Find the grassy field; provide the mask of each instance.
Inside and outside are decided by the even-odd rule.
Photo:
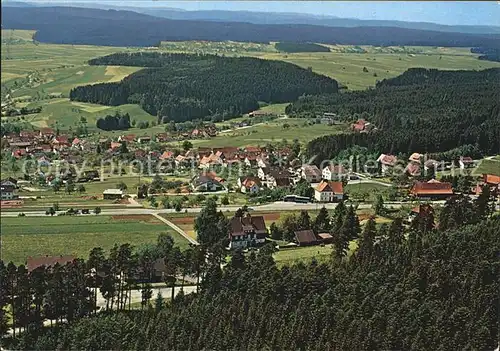
[[[79,123],[83,116],[87,122],[87,129],[97,131],[96,122],[98,118],[103,117],[109,114],[113,115],[117,112],[122,114],[129,113],[131,120],[152,122],[157,120],[157,118],[147,113],[137,105],[130,104],[118,106],[106,106],[94,104],[78,102],[73,102],[66,98],[57,98],[48,100],[34,102],[27,105],[30,108],[42,106],[42,111],[39,113],[25,116],[25,120],[29,122],[36,128],[52,127],[57,123],[60,129],[66,130],[70,127],[75,128],[75,124]],[[134,128],[139,135],[145,134],[137,128]],[[107,132],[98,130],[105,136]],[[123,134],[123,131],[116,131],[116,133]],[[131,130],[126,133],[132,133]]]
[[[283,249],[275,253],[273,257],[278,265],[292,264],[297,262],[310,263],[313,258],[320,262],[328,260],[332,255],[332,245],[327,245],[323,246],[316,246],[300,247],[287,249]],[[349,244],[349,255],[358,247],[357,242],[353,241]]]
[[[17,30],[2,30],[2,50],[1,55],[2,73],[1,77],[4,87],[10,89],[10,95],[17,107],[44,105],[41,113],[27,118],[38,128],[53,125],[57,120],[64,129],[72,125],[81,117],[87,118],[89,127],[94,127],[96,118],[118,110],[129,113],[136,121],[145,120],[152,121],[156,119],[137,106],[126,105],[115,108],[89,104],[70,102],[67,98],[70,89],[78,85],[117,81],[139,69],[138,67],[90,66],[86,64],[89,59],[117,52],[141,50],[134,48],[45,44],[32,41],[33,31]],[[334,78],[351,90],[364,89],[375,85],[377,80],[397,76],[411,67],[422,67],[444,69],[483,69],[493,67],[500,67],[500,63],[479,60],[465,48],[400,47],[340,46],[330,45],[330,53],[301,53],[285,54],[276,52],[273,43],[267,44],[227,42],[163,42],[160,51],[179,52],[199,52],[240,56],[252,56],[266,59],[283,60]],[[245,138],[256,144],[282,138],[293,139],[297,134],[306,134],[305,141],[319,134],[324,135],[323,126],[301,129],[301,133],[271,128],[255,131],[259,136],[240,133],[218,140],[225,145],[246,145]],[[142,130],[133,130],[134,133],[150,134],[162,131],[164,127],[160,126]],[[282,113],[286,104],[265,107],[262,109],[274,109],[274,113]],[[369,72],[362,72],[365,66]]]
[[[265,123],[243,128],[220,134],[212,139],[191,140],[194,146],[211,147],[223,147],[228,146],[239,147],[251,145],[258,146],[263,146],[270,142],[277,142],[285,139],[289,141],[297,139],[301,142],[305,143],[320,136],[339,133],[348,129],[346,125],[341,125],[327,126],[323,124],[306,125],[307,121],[300,119],[280,119]]]
[[[351,90],[365,89],[375,85],[376,81],[397,76],[412,67],[420,67],[453,70],[458,69],[484,69],[494,67],[500,67],[500,63],[477,60],[477,54],[472,54],[468,48],[445,48],[423,47],[385,47],[338,45],[327,45],[332,52],[320,53],[300,53],[286,54],[276,52],[273,45],[253,46],[249,49],[242,45],[238,46],[233,43],[226,47],[226,43],[206,43],[202,42],[188,43],[163,42],[165,50],[173,51],[214,53],[222,52],[226,55],[238,55],[253,56],[267,59],[280,60],[292,63],[304,68],[311,68],[315,72],[334,78]],[[363,72],[363,67],[367,68],[368,72]]]
[[[154,243],[160,233],[169,233],[181,248],[188,247],[188,242],[176,232],[162,222],[149,215],[123,216],[89,216],[36,217],[2,218],[1,224],[2,240],[2,259],[7,262],[12,261],[17,264],[24,263],[28,256],[51,255],[73,255],[85,258],[91,249],[99,246],[108,251],[115,244],[129,243],[135,246],[148,243]]]
[[[479,165],[474,171],[473,174],[479,176],[483,174],[490,174],[500,176],[500,157],[496,156],[495,158],[491,159],[483,159]]]

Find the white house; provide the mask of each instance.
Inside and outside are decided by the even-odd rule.
[[[347,173],[345,169],[342,165],[327,165],[322,171],[322,178],[326,180],[333,181],[340,181],[345,178],[347,177]]]
[[[341,201],[343,198],[343,186],[342,182],[322,181],[315,189],[315,197],[316,201],[321,202],[332,202]]]
[[[11,200],[17,197],[15,194],[15,186],[11,185],[3,184],[0,187],[0,196],[1,200]]]
[[[229,236],[230,242],[229,246],[231,249],[251,247],[264,244],[267,236],[268,232],[263,216],[252,216],[248,215],[241,217],[233,217],[230,221],[230,231]]]
[[[459,161],[460,169],[463,169],[470,168],[474,166],[474,162],[472,158],[470,157],[461,157]]]

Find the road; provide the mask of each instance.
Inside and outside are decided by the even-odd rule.
[[[255,211],[269,211],[267,212],[286,211],[317,210],[324,206],[328,209],[335,209],[338,203],[298,203],[278,201],[273,203],[256,206],[248,206]],[[153,215],[157,214],[179,213],[172,209],[156,209],[134,208],[121,208],[119,209],[102,209],[100,215],[137,215],[146,214]],[[0,217],[17,217],[19,213],[23,213],[27,216],[32,217],[46,217],[45,211],[26,211],[10,212],[0,212]],[[230,206],[220,206],[218,209],[223,212],[233,212],[242,206],[228,205]],[[386,202],[384,206],[395,208],[399,208],[409,203],[407,202]],[[202,207],[197,207],[193,208],[186,208],[180,213],[199,213],[202,209]],[[372,208],[372,204],[367,204],[363,203],[358,205],[358,209],[367,209]],[[434,201],[433,204],[444,204],[444,201]],[[57,213],[64,213],[64,211],[60,211]],[[94,214],[90,214],[89,216],[94,216]]]

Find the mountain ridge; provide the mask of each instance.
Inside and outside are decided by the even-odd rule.
[[[500,34],[500,26],[482,25],[447,25],[430,22],[413,22],[393,20],[365,20],[353,18],[344,18],[331,15],[324,15],[306,14],[291,12],[234,11],[226,10],[187,10],[169,7],[147,7],[119,6],[95,3],[76,2],[68,4],[59,3],[56,7],[71,7],[103,9],[126,10],[151,15],[157,17],[179,20],[196,20],[222,22],[243,22],[255,24],[302,24],[335,27],[391,27],[421,30],[428,30],[453,33],[478,34]],[[53,3],[37,3],[14,1],[3,1],[1,7],[55,7]]]

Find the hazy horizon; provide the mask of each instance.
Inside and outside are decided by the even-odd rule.
[[[365,20],[395,20],[411,22],[428,22],[447,25],[479,25],[500,26],[500,2],[451,2],[393,1],[347,1],[330,2],[320,1],[158,1],[149,0],[139,1],[135,0],[127,1],[79,0],[72,1],[64,0],[32,0],[27,2],[60,5],[69,5],[77,3],[102,4],[109,4],[114,6],[151,7],[168,7],[192,11],[201,10],[247,11],[266,12],[298,13],[323,16],[332,16]],[[4,4],[10,2],[4,0]]]

